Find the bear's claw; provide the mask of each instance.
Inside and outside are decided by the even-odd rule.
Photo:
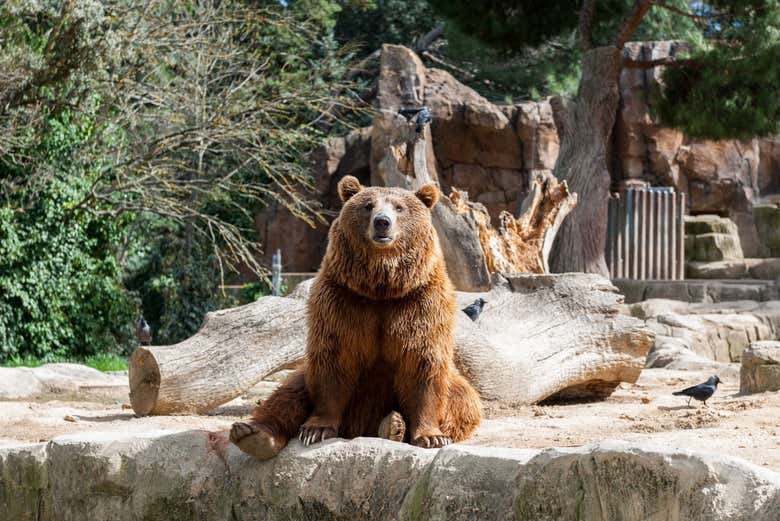
[[[302,426],[299,432],[298,439],[306,446],[308,446],[337,436],[336,430],[328,427],[310,427]]]
[[[441,435],[436,435],[434,436],[420,436],[411,441],[412,445],[413,445],[425,448],[439,448],[443,447],[452,443],[451,438]]]

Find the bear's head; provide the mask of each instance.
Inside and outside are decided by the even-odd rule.
[[[355,177],[347,176],[338,183],[338,193],[344,204],[338,218],[332,224],[328,249],[323,267],[338,281],[365,296],[372,298],[397,298],[422,285],[426,284],[438,266],[443,266],[443,260],[431,216],[431,210],[438,200],[439,190],[432,184],[424,185],[415,192],[399,188],[363,187]]]
[[[342,227],[350,241],[354,241],[355,245],[389,252],[410,247],[410,241],[424,240],[433,231],[430,210],[438,202],[439,192],[434,185],[428,184],[413,192],[399,188],[363,187],[355,177],[345,176],[338,184],[339,197],[344,203],[339,219]]]

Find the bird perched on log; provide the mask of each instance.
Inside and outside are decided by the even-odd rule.
[[[143,316],[138,321],[136,325],[136,336],[141,346],[151,345],[152,337],[151,328]]]
[[[715,392],[720,381],[719,377],[716,375],[711,377],[704,383],[693,386],[673,393],[673,395],[680,396],[689,396],[688,405],[690,405],[691,398],[699,401],[703,401],[706,407],[706,402]]]
[[[416,124],[415,131],[418,134],[422,133],[426,124],[430,123],[432,120],[430,109],[426,106],[419,107],[403,107],[397,112],[409,122],[414,120]]]
[[[418,113],[422,111],[424,107],[403,107],[398,110],[398,114],[399,114],[405,118],[407,122],[411,122]]]
[[[482,311],[484,306],[488,302],[481,298],[477,298],[473,303],[462,309],[462,310],[472,321],[476,321]]]

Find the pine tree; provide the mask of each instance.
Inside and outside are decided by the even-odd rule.
[[[559,272],[578,271],[607,274],[604,252],[607,204],[610,178],[607,166],[607,150],[619,103],[618,80],[622,69],[664,67],[665,88],[658,105],[658,115],[663,123],[679,128],[694,136],[710,138],[742,137],[780,133],[780,69],[777,65],[780,54],[780,0],[714,0],[706,2],[681,0],[559,0],[430,0],[435,9],[461,31],[499,49],[521,51],[576,33],[581,55],[581,78],[575,99],[552,98],[562,143],[554,174],[579,195],[579,204],[561,227],[553,252],[552,269]],[[634,61],[623,56],[622,48],[631,39],[653,40],[667,37],[659,20],[671,23],[685,22],[691,25],[686,37],[691,50],[687,55],[648,61]]]

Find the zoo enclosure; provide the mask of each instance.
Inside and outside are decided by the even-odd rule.
[[[676,194],[672,187],[648,187],[646,188],[630,188],[621,193],[611,193],[608,208],[608,219],[606,249],[606,259],[611,278],[680,280],[684,278],[685,266],[684,244],[685,240],[684,220],[685,204],[685,193]]]

